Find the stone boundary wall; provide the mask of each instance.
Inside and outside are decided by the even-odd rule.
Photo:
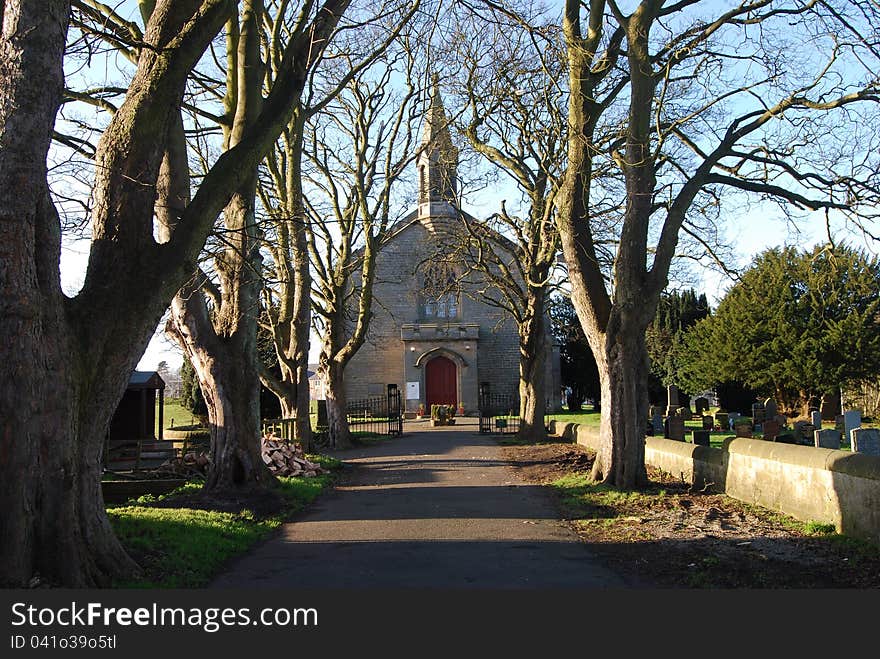
[[[871,540],[880,544],[880,458],[846,451],[782,444],[763,440],[731,437],[724,441],[723,448],[696,446],[690,443],[655,437],[646,437],[646,463],[670,473],[700,487],[707,485],[712,489],[742,501],[785,513],[800,520],[834,524],[838,532]],[[551,421],[550,432],[593,450],[598,447],[598,429]]]

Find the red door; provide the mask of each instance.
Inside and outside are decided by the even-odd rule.
[[[449,358],[438,356],[427,362],[425,369],[426,389],[426,402],[427,410],[430,411],[432,404],[443,404],[457,406],[456,366]]]

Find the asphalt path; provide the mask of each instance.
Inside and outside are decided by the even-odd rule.
[[[519,480],[503,458],[496,440],[479,434],[471,419],[458,419],[466,424],[434,429],[408,422],[403,436],[374,446],[333,453],[348,465],[342,481],[333,491],[323,494],[306,513],[285,525],[271,538],[235,562],[210,585],[214,588],[320,589],[324,588],[553,589],[619,588],[637,585],[601,566],[575,533],[557,518],[549,492]]]

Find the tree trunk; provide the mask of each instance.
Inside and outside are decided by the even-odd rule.
[[[0,335],[4,338],[0,352],[5,376],[0,384],[0,544],[0,586],[25,587],[37,576],[41,582],[72,587],[107,586],[114,577],[132,577],[139,571],[115,537],[105,511],[100,483],[103,442],[113,412],[133,367],[115,350],[100,374],[73,332],[70,305],[59,286],[60,224],[46,185],[46,156],[63,83],[62,60],[69,8],[69,2],[7,2],[0,13],[0,298]]]
[[[629,325],[620,325],[615,332],[597,337],[604,347],[593,351],[602,358],[597,359],[600,379],[602,415],[600,429],[600,444],[592,472],[594,480],[626,489],[640,487],[648,481],[644,462],[646,427],[649,403],[647,384],[649,365],[648,356],[643,329],[631,321]]]
[[[543,312],[543,289],[540,295],[531,294],[529,302],[530,314],[526,321],[520,325],[519,349],[520,353],[519,371],[520,423],[519,437],[529,442],[538,442],[546,439],[546,430],[544,422],[546,407],[546,328]]]
[[[308,374],[308,359],[311,324],[311,294],[312,280],[308,252],[307,232],[305,226],[306,213],[302,211],[300,202],[296,207],[301,210],[297,217],[301,220],[292,226],[293,241],[294,309],[293,333],[294,347],[293,356],[296,367],[295,434],[302,443],[305,450],[312,444],[312,431],[310,419],[310,390]]]
[[[326,400],[329,438],[331,446],[336,449],[347,449],[353,446],[351,438],[350,428],[347,419],[347,401],[344,378],[344,368],[333,361],[326,365],[322,365],[323,376],[326,384]]]

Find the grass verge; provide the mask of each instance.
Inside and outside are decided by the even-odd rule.
[[[175,500],[198,493],[202,485],[198,483],[189,483],[168,494],[157,497],[147,496],[120,506],[112,506],[107,509],[114,530],[125,548],[145,571],[139,580],[115,583],[116,588],[195,588],[205,586],[230,559],[243,553],[268,536],[292,515],[302,510],[335,480],[335,476],[332,472],[312,478],[280,477],[278,493],[284,502],[280,512],[262,517],[247,509],[235,512],[172,506]],[[327,456],[308,455],[309,459],[319,463],[327,469],[338,470],[343,463]],[[163,502],[161,507],[154,506],[155,502]]]

